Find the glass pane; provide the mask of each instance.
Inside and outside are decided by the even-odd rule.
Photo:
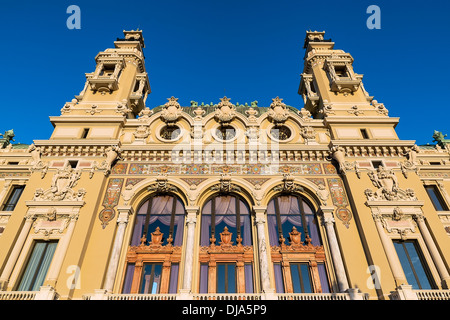
[[[52,259],[55,249],[56,251],[57,241],[43,242],[45,241],[37,241],[34,246],[23,275],[17,289],[19,291],[34,291],[39,290],[43,283]]]
[[[169,236],[170,228],[171,215],[159,215],[157,219],[150,219],[155,221],[149,224],[149,225],[147,237],[147,240],[150,244],[152,235],[152,233],[155,232],[157,227],[161,228],[160,229],[159,232],[163,233],[163,236],[162,241],[163,239],[162,245],[166,245],[168,236]]]
[[[217,269],[217,276],[216,274],[217,280],[217,285],[216,292],[219,293],[226,293],[225,285],[226,281],[225,279],[226,277],[226,265],[224,264],[217,264],[216,271]]]
[[[23,186],[17,186],[16,188],[15,186],[4,208],[3,207],[3,211],[13,211],[21,195],[24,188]]]
[[[33,285],[33,279],[39,267],[40,263],[39,263],[42,255],[45,250],[45,242],[36,242],[27,264],[27,266],[17,289],[19,291],[29,291]]]
[[[206,264],[201,264],[200,269],[200,284],[199,293],[208,293],[208,265]]]
[[[412,242],[404,242],[405,246],[416,274],[421,289],[432,289],[432,288],[427,275],[423,264],[422,261],[419,256],[414,243]]]
[[[325,265],[321,263],[319,264],[318,265],[318,269],[320,280],[322,291],[322,293],[330,293],[330,291],[327,274],[326,272]]]
[[[245,276],[245,283],[246,293],[252,293],[254,292],[253,285],[253,272],[252,265],[250,264],[245,264],[244,268]]]
[[[304,291],[306,293],[312,293],[312,287],[309,274],[309,266],[306,264],[301,264],[300,266],[302,279]]]
[[[227,264],[227,285],[228,283],[227,293],[236,293],[236,282],[235,265],[233,264]]]
[[[273,268],[274,266],[274,271],[276,288],[276,292],[279,293],[284,293],[284,283],[282,274],[281,265],[278,263],[274,263]]]
[[[441,199],[440,200],[438,193],[437,195],[437,191],[434,186],[426,186],[426,189],[430,198],[431,199],[434,206],[437,211],[446,211],[446,207],[445,209],[444,206]]]
[[[312,288],[309,275],[309,268],[307,264],[301,264],[291,263],[290,265],[291,273],[293,288],[293,292],[296,293],[312,293]]]
[[[169,286],[169,293],[172,294],[176,294],[177,292],[178,279],[178,275],[179,265],[177,264],[172,264],[171,267],[170,279]]]
[[[410,285],[415,289],[420,289],[420,287],[414,275],[414,272],[410,263],[404,247],[402,243],[400,242],[395,241],[394,244],[398,256],[403,269],[404,273],[409,285]]]
[[[34,284],[31,290],[34,291],[38,291],[44,282],[48,270],[57,246],[57,242],[47,242],[46,245],[46,249],[41,259],[40,265],[36,275],[35,278]]]
[[[135,265],[130,263],[127,266],[125,277],[125,281],[123,286],[122,293],[127,294],[131,292],[131,287],[134,273]]]
[[[143,270],[142,280],[140,293],[150,293],[152,294],[159,293],[161,281],[162,264],[145,264]]]
[[[303,292],[302,289],[300,276],[297,264],[290,264],[291,278],[292,278],[293,292],[296,293],[301,293]]]

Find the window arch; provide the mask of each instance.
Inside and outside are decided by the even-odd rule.
[[[181,247],[183,240],[185,213],[185,208],[183,203],[177,196],[169,194],[157,194],[149,197],[139,206],[135,220],[133,231],[126,259],[126,267],[122,293],[140,293],[144,294],[177,293],[179,273],[179,266],[181,259]]]
[[[252,243],[252,227],[250,209],[246,201],[240,196],[232,194],[217,194],[209,199],[202,208],[201,216],[200,252],[199,256],[200,262],[199,293],[254,293],[254,254]]]
[[[269,240],[272,247],[271,254],[273,264],[276,288],[277,293],[318,293],[331,291],[327,273],[325,252],[323,247],[316,215],[314,208],[310,202],[302,196],[293,194],[283,194],[275,197],[269,202],[267,209],[267,222],[269,234]]]

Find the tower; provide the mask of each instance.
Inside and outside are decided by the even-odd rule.
[[[358,141],[370,139],[385,140],[399,140],[394,130],[400,118],[388,117],[388,110],[365,90],[363,83],[363,75],[357,74],[353,68],[354,60],[350,53],[334,48],[335,44],[332,40],[324,38],[325,32],[307,31],[304,46],[305,51],[304,67],[298,92],[303,98],[307,110],[317,119],[323,119],[329,128],[333,140],[353,140]]]
[[[94,71],[86,74],[86,80],[83,90],[72,101],[65,104],[61,111],[61,115],[57,117],[51,117],[51,122],[55,128],[50,140],[80,139],[97,140],[112,140],[117,139],[120,132],[120,127],[125,123],[125,119],[134,119],[145,106],[145,102],[151,91],[147,73],[145,67],[143,50],[145,46],[142,31],[138,30],[123,31],[125,37],[114,41],[114,48],[109,48],[95,56],[96,67]]]

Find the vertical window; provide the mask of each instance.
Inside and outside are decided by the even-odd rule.
[[[289,244],[289,234],[294,226],[301,234],[301,240],[304,242],[307,236],[311,238],[311,243],[316,246],[321,245],[321,241],[318,228],[317,222],[314,211],[310,205],[299,196],[279,196],[270,201],[267,209],[268,217],[269,238],[271,246],[279,246],[281,237],[284,238],[285,243]]]
[[[408,282],[408,284],[412,285],[412,289],[432,289],[433,285],[432,278],[429,270],[424,262],[424,260],[416,241],[405,241],[395,240],[394,245],[405,275]]]
[[[234,263],[217,263],[217,273],[216,277],[217,281],[216,293],[236,293],[236,271]]]
[[[84,128],[83,131],[81,138],[84,139],[86,139],[88,135],[89,131],[89,128]]]
[[[441,195],[439,191],[435,185],[427,185],[429,186],[425,186],[427,192],[437,212],[438,211],[448,211],[449,209]]]
[[[145,264],[143,270],[142,280],[140,290],[140,294],[156,294],[160,293],[161,282],[162,270],[162,263],[154,263],[152,264]]]
[[[369,139],[369,137],[366,129],[361,129],[360,131],[363,138],[364,139]]]
[[[208,276],[209,268],[208,264],[206,264],[204,263],[200,265],[200,282],[199,293],[208,293]]]
[[[311,293],[313,292],[311,284],[311,281],[309,273],[309,266],[305,263],[290,263],[290,268],[294,293]]]
[[[276,292],[279,293],[284,293],[284,284],[281,265],[282,264],[276,263],[273,264],[274,270],[275,281],[276,287]]]
[[[6,202],[3,207],[3,211],[13,211],[18,202],[19,199],[25,187],[26,186],[14,186],[7,201]]]
[[[24,271],[16,291],[38,291],[44,282],[46,275],[54,254],[57,245],[57,241],[35,241],[31,254]]]

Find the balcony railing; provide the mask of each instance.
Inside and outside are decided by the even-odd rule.
[[[37,293],[36,291],[14,291],[6,292],[0,291],[0,300],[35,300],[35,297]]]
[[[283,294],[277,294],[278,300],[333,300],[352,300],[350,294],[346,293],[296,293],[298,294],[290,293],[287,293]],[[364,298],[367,299],[367,297]]]
[[[414,290],[417,295],[418,300],[450,300],[450,290]]]
[[[194,300],[261,300],[261,294],[240,293],[234,294],[227,294],[211,293],[209,294],[192,294],[193,301]]]

